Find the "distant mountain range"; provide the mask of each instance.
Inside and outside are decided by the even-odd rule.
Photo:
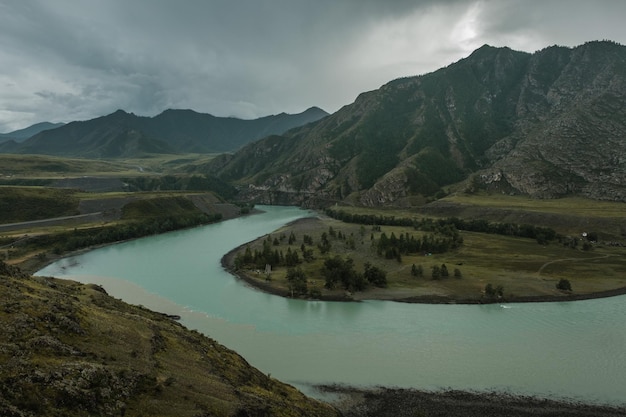
[[[251,120],[246,120],[230,117],[218,117],[189,110],[167,110],[154,117],[142,117],[120,110],[108,115],[90,120],[73,122],[48,130],[35,131],[34,126],[23,131],[21,140],[11,140],[0,144],[0,152],[7,153],[37,154],[78,157],[101,158],[133,157],[151,153],[210,153],[231,152],[248,143],[273,134],[281,134],[291,129],[327,116],[326,112],[315,106],[299,114],[289,114],[283,113]],[[36,132],[26,139],[27,131]]]
[[[57,128],[64,125],[64,123],[59,123],[41,122],[26,128],[7,133],[0,133],[0,142],[8,141],[11,140],[15,142],[21,142],[45,130]]]
[[[596,40],[574,48],[552,46],[532,54],[484,45],[466,58],[428,74],[394,80],[373,91],[360,94],[355,102],[330,115],[315,106],[297,115],[282,114],[251,120],[217,117],[188,110],[167,110],[154,117],[142,117],[122,111],[91,120],[71,123],[58,127],[45,125],[3,135],[12,135],[16,138],[0,143],[0,152],[103,158],[131,157],[154,153],[223,153],[207,165],[197,166],[197,172],[215,176],[240,186],[242,199],[268,203],[306,204],[340,201],[366,205],[413,204],[454,191],[474,192],[483,188],[502,193],[519,193],[540,198],[580,195],[596,199],[626,201],[626,47],[613,42]]]
[[[542,198],[576,194],[598,199],[626,201],[626,48],[612,41],[590,42],[574,48],[553,46],[532,54],[484,45],[466,58],[429,74],[395,80],[374,91],[361,94],[354,103],[317,122],[249,144],[233,155],[223,155],[213,160],[207,171],[241,185],[243,198],[268,203],[306,204],[316,200],[350,202],[363,205],[408,204],[443,193],[443,188],[472,192],[482,188],[504,193],[519,193]]]

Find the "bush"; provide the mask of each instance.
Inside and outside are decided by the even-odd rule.
[[[496,287],[495,287],[490,283],[488,283],[485,287],[484,294],[489,298],[503,297],[504,296],[504,292],[503,288],[500,284]]]
[[[571,283],[566,279],[560,279],[558,283],[556,284],[556,288],[563,291],[572,291]]]
[[[364,268],[364,276],[366,280],[372,284],[377,287],[383,288],[387,287],[387,281],[385,272],[379,268],[375,266],[373,266],[369,263],[365,263]]]

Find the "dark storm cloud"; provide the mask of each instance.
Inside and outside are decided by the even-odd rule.
[[[281,112],[299,112],[314,104],[332,112],[352,101],[361,92],[373,89],[394,78],[428,72],[462,58],[484,43],[531,51],[557,43],[572,46],[587,40],[609,38],[621,42],[625,37],[619,17],[626,15],[620,2],[598,1],[591,3],[550,0],[455,1],[303,0],[166,0],[0,0],[0,133],[44,120],[65,121],[93,118],[120,108],[143,115],[154,115],[168,108],[189,108],[222,116],[255,117]]]

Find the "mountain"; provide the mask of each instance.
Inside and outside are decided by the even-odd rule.
[[[314,200],[343,201],[366,205],[403,204],[441,193],[443,187],[465,181],[464,190],[483,188],[544,198],[575,194],[593,198],[626,201],[626,48],[612,41],[590,42],[574,48],[553,46],[532,54],[484,45],[466,58],[429,74],[394,80],[376,90],[359,95],[354,103],[319,121],[248,145],[233,155],[221,155],[210,164],[209,172],[243,185],[242,198],[263,202],[304,203]]]
[[[0,152],[100,158],[130,157],[150,153],[179,153],[192,152],[196,153],[227,152],[233,151],[250,142],[271,134],[281,134],[292,128],[323,118],[328,114],[321,109],[313,107],[299,114],[291,115],[283,113],[252,120],[218,117],[189,110],[167,110],[154,117],[142,117],[120,110],[105,116],[86,121],[75,121],[55,129],[42,131],[20,144],[10,143],[0,144]]]
[[[11,140],[17,142],[21,142],[42,131],[56,128],[65,125],[63,123],[40,122],[23,129],[17,130],[12,132],[0,134],[0,142]]]
[[[190,110],[167,110],[152,119],[143,119],[144,123],[142,127],[145,132],[154,137],[166,138],[167,143],[176,148],[188,152],[228,152],[236,150],[248,143],[272,134],[281,134],[292,128],[316,121],[329,114],[315,106],[301,113],[292,115],[284,113],[251,120],[244,120],[232,117],[224,118],[200,113]]]

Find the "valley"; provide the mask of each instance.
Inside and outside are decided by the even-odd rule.
[[[486,191],[468,193],[451,188],[448,196],[414,207],[361,207],[335,204],[326,213],[320,208],[318,218],[303,220],[247,245],[251,251],[263,251],[265,241],[279,261],[259,260],[235,266],[236,256],[242,257],[243,247],[225,257],[225,265],[258,287],[281,295],[329,299],[387,299],[409,302],[454,302],[473,303],[587,298],[624,292],[626,284],[623,211],[624,203],[592,200],[583,198],[539,199]],[[3,259],[30,271],[72,251],[162,231],[230,218],[249,212],[248,204],[233,204],[220,196],[235,192],[221,181],[209,181],[194,169],[212,160],[212,155],[157,155],[140,159],[89,160],[42,156],[0,155],[6,175],[0,189],[3,204],[0,243]],[[461,229],[457,231],[462,245],[435,253],[429,248],[405,251],[401,254],[385,255],[378,246],[383,235],[387,238],[439,236],[437,232],[413,226],[415,222],[441,222],[456,218],[468,221],[481,220],[487,225],[499,225],[545,227],[559,236],[544,242],[531,238]],[[337,257],[353,262],[353,273],[362,274],[366,263],[385,272],[386,285],[378,286],[345,284],[327,288],[323,278],[324,262]],[[286,274],[295,268],[302,272],[310,286],[294,294]],[[149,224],[145,231],[123,232],[129,225]],[[572,291],[556,288],[560,280],[568,280]],[[320,249],[322,234],[327,236],[329,247],[325,252]],[[280,258],[291,251],[296,260],[288,264]],[[500,290],[496,296],[485,295],[487,285]],[[365,222],[343,222],[346,217],[366,218]],[[444,266],[448,273],[442,277],[432,272]],[[86,234],[106,237],[93,240],[81,238]],[[259,273],[270,263],[272,274]],[[34,186],[16,185],[34,182],[41,185]],[[305,246],[303,239],[306,234],[310,240]],[[383,219],[395,219],[389,225]],[[172,223],[174,218],[187,220]]]
[[[624,311],[609,301],[598,314],[609,327],[599,329],[578,301],[626,294],[626,141],[626,47],[610,41],[593,41],[573,48],[554,46],[530,53],[485,45],[464,58],[432,73],[390,81],[331,114],[313,106],[301,114],[281,114],[249,120],[171,109],[149,118],[121,110],[94,119],[63,124],[44,123],[2,135],[0,142],[0,272],[3,290],[0,317],[7,342],[0,346],[0,356],[10,365],[0,382],[0,407],[34,415],[48,408],[124,414],[126,409],[166,415],[334,415],[339,410],[310,399],[251,366],[237,354],[157,313],[113,299],[100,286],[31,275],[47,265],[58,266],[61,276],[74,269],[81,254],[122,242],[145,244],[152,271],[144,285],[162,285],[172,291],[194,288],[188,296],[220,311],[201,310],[213,327],[203,329],[233,340],[251,356],[284,363],[293,352],[278,342],[296,343],[310,357],[321,356],[298,382],[313,380],[312,373],[353,363],[341,348],[323,355],[324,344],[314,351],[307,342],[331,328],[327,341],[350,335],[351,352],[367,347],[372,356],[354,357],[355,380],[375,367],[384,382],[389,368],[413,385],[419,368],[407,375],[384,355],[397,348],[395,355],[411,353],[424,334],[445,338],[423,347],[421,368],[457,360],[449,371],[466,389],[482,366],[491,370],[495,387],[508,387],[511,375],[525,375],[519,386],[533,393],[537,383],[546,393],[567,379],[573,392],[588,394],[584,373],[601,381],[608,362],[593,362],[587,355],[613,328],[604,318]],[[502,312],[515,303],[526,303],[514,317],[522,330],[560,337],[551,346],[549,337],[533,337],[538,353],[554,348],[553,357],[540,358],[546,377],[536,381],[526,365],[537,358],[512,331],[506,350],[496,348],[501,334],[510,330]],[[341,411],[350,416],[364,402],[372,409],[399,396],[408,402],[419,394],[394,390],[375,393],[337,386],[352,402]],[[494,338],[492,356],[514,351],[519,360],[510,371],[481,356],[484,348],[475,333]],[[135,253],[116,265],[107,265],[119,253],[100,252],[103,279],[121,271],[135,271]],[[368,334],[372,322],[387,334],[389,324],[378,309],[397,315],[390,345],[378,350],[378,334]],[[554,357],[573,343],[587,345],[577,366],[565,367]],[[285,224],[277,206],[301,207],[311,211],[287,214],[293,221],[272,231],[268,224]],[[230,236],[212,228],[226,219],[232,235],[255,238],[229,246]],[[543,304],[566,328],[557,333],[536,302],[571,301]],[[449,333],[440,333],[444,308],[457,322]],[[569,305],[580,320],[566,321],[553,305]],[[241,288],[224,269],[271,296]],[[621,394],[618,387],[594,385],[612,401]],[[470,360],[453,350],[469,341],[475,354]],[[267,204],[271,223],[243,222],[263,213]],[[235,248],[218,256],[209,267],[203,263],[211,251]],[[457,396],[456,401],[485,404],[485,397]],[[447,381],[435,366],[426,379]],[[252,335],[266,346],[256,352],[257,343],[239,343]],[[173,235],[189,238],[170,247],[165,240]],[[481,327],[495,316],[499,331],[490,335],[491,324]],[[470,307],[477,321],[463,322]],[[201,225],[216,235],[200,236]],[[237,230],[238,220],[254,230]],[[434,393],[439,400],[455,394]],[[343,309],[335,318],[333,303]],[[415,310],[429,319],[411,317]],[[198,319],[183,308],[188,320]],[[588,327],[579,334],[578,322]],[[607,338],[611,350],[616,340]]]

